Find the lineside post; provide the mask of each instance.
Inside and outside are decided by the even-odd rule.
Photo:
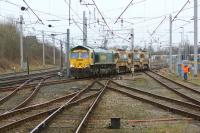
[[[43,68],[45,65],[45,48],[44,35],[44,31],[42,31],[42,35],[43,47]]]
[[[24,16],[20,15],[20,62],[21,70],[25,69],[24,68],[23,61],[24,61],[23,50],[23,17]]]
[[[172,16],[170,13],[169,20],[169,28],[170,26],[169,31],[170,35],[169,36],[169,46],[170,44],[169,53],[169,72],[172,73]]]
[[[70,31],[71,30],[67,29],[67,36],[66,49],[66,64],[67,74],[67,78],[70,78],[70,64],[69,60],[70,48]]]
[[[87,46],[87,20],[85,10],[83,13],[83,46]]]
[[[55,34],[52,34],[53,47],[53,63],[55,66],[56,62],[56,60],[55,57],[56,59],[55,54]]]
[[[134,29],[132,27],[131,32],[131,49],[133,52],[134,48]]]
[[[61,40],[60,42],[60,70],[62,73],[63,69],[63,44]]]
[[[198,47],[198,0],[194,0],[194,76],[196,77],[198,74],[198,68],[197,61]]]

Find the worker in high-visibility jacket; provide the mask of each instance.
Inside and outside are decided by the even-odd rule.
[[[184,75],[184,80],[187,80],[188,78],[189,66],[188,65],[184,65],[183,69]]]

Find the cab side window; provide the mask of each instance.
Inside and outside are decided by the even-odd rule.
[[[95,62],[99,62],[99,54],[95,54]]]

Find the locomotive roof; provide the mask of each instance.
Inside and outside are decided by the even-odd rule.
[[[80,49],[84,49],[89,50],[96,52],[97,52],[100,53],[98,52],[107,53],[115,53],[115,51],[113,50],[109,50],[101,48],[94,48],[87,46],[85,46],[79,45],[75,47],[70,50]]]
[[[99,53],[115,53],[115,51],[114,50],[110,50],[99,48],[95,48],[94,50],[93,48],[94,52]]]
[[[72,48],[71,50],[78,49],[84,49],[89,50],[93,50],[93,48],[88,46],[85,46],[79,45],[77,46]]]

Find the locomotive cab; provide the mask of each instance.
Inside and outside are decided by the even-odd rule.
[[[76,47],[72,49],[71,48],[70,57],[70,69],[72,74],[75,78],[89,76],[90,74],[90,64],[92,63],[93,53],[90,49],[89,47],[78,46]]]
[[[70,58],[70,67],[71,75],[76,78],[81,78],[93,76],[101,76],[105,75],[114,74],[115,72],[116,65],[114,61],[114,57],[115,53],[114,51],[100,48],[93,48],[86,46],[77,46],[71,49]]]

